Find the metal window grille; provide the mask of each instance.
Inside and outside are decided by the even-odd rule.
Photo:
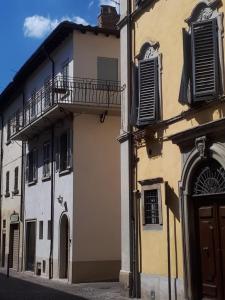
[[[144,214],[145,224],[160,224],[159,207],[158,190],[156,189],[152,190],[148,190],[144,191]]]

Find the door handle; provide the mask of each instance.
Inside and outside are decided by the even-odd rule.
[[[209,248],[208,247],[204,247],[202,248],[204,253],[209,256]]]

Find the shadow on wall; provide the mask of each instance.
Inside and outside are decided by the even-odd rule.
[[[156,136],[155,136],[151,138],[147,138],[146,141],[146,151],[149,159],[151,158],[155,158],[162,155],[163,141],[163,134],[164,130],[162,129],[160,129],[156,131]]]
[[[209,107],[205,109],[204,109],[204,105],[199,105],[199,108],[203,109],[202,111],[198,111],[200,112],[194,110],[193,113],[186,117],[186,120],[189,121],[194,118],[199,125],[204,124],[210,122],[214,120],[214,116],[215,112],[218,112],[218,116],[219,118],[223,118],[225,115],[225,108],[224,103],[218,102],[218,106],[216,107]],[[208,105],[205,102],[206,106]],[[213,106],[213,103],[212,104]],[[197,107],[196,108],[197,110]]]
[[[179,202],[179,198],[176,193],[175,194],[173,187],[172,189],[168,183],[166,186],[166,204],[167,206],[173,214],[176,219],[180,222],[180,215]]]

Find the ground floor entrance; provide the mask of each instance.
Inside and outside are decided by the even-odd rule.
[[[225,195],[224,191],[225,185],[225,173],[223,168],[214,160],[204,161],[193,178],[192,200],[191,198],[193,213],[189,214],[193,216],[193,222],[191,222],[191,250],[193,258],[192,261],[192,279],[196,288],[196,299],[225,300]]]
[[[36,222],[34,221],[27,221],[26,224],[26,252],[25,269],[28,271],[33,271],[34,273],[35,267],[35,262],[36,244]]]
[[[10,227],[10,231],[9,248],[9,268],[14,268],[12,269],[18,270],[19,262],[19,224],[11,224]]]

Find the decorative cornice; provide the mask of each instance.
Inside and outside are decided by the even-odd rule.
[[[162,177],[156,177],[158,178],[147,179],[138,181],[138,183],[142,186],[151,185],[159,183],[163,183],[164,182]]]
[[[220,135],[224,135],[223,131],[225,126],[225,118],[223,118],[218,120],[209,122],[183,131],[175,134],[168,137],[168,139],[172,141],[173,144],[178,144],[176,145],[181,146],[187,143],[195,141],[195,139],[200,137],[203,136],[207,136],[207,138],[210,134],[212,138],[215,137],[215,134]]]
[[[215,13],[216,8],[218,7],[221,2],[221,0],[201,0],[193,9],[191,14],[190,17],[185,20],[185,21],[189,26],[192,22],[197,21],[201,21],[206,20],[212,18]]]

